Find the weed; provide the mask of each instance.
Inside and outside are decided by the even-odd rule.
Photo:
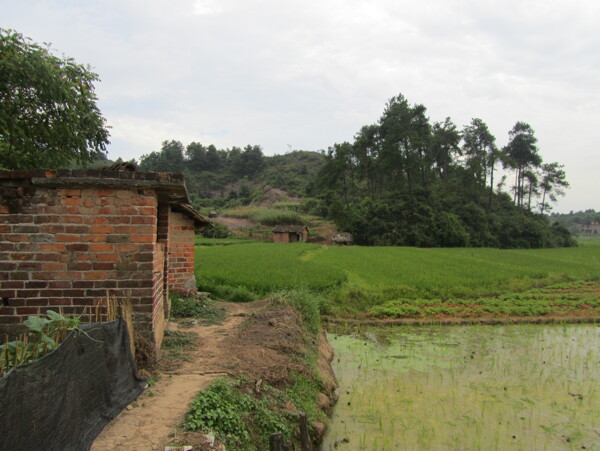
[[[177,331],[165,330],[162,346],[163,349],[167,350],[166,358],[177,360],[186,360],[188,357],[188,353],[196,348],[196,336],[194,333]]]
[[[322,295],[310,291],[306,289],[292,289],[275,292],[270,295],[271,300],[287,304],[295,308],[301,314],[305,328],[315,336],[320,330],[320,307],[325,301]]]
[[[183,296],[175,294],[170,296],[171,302],[171,316],[175,318],[194,318],[206,324],[216,324],[221,323],[225,316],[225,314],[223,310],[217,307],[213,301],[207,298],[203,299],[196,296]]]
[[[147,382],[148,386],[148,387],[152,387],[160,380],[160,376],[153,376],[149,378]]]
[[[301,374],[295,374],[293,378],[293,384],[284,391],[288,399],[301,411],[307,414],[309,421],[324,420],[324,413],[316,407],[316,396],[322,389],[321,384],[317,381]]]
[[[233,302],[251,302],[257,299],[257,296],[247,288],[243,286],[236,286],[230,285],[226,282],[217,282],[207,277],[199,282],[199,289],[212,293],[210,294],[218,299]]]
[[[228,449],[245,450],[268,449],[268,436],[273,433],[282,433],[289,440],[290,430],[286,425],[287,421],[283,413],[270,410],[267,398],[257,399],[239,390],[242,382],[219,379],[211,384],[208,388],[198,393],[187,414],[183,424],[184,429],[190,431],[212,431],[219,439],[223,441]]]

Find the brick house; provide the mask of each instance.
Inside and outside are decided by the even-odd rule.
[[[580,230],[582,234],[589,235],[596,235],[600,234],[600,223],[596,222],[592,222],[589,224],[584,224],[580,225]]]
[[[94,304],[109,297],[131,299],[135,329],[151,340],[157,351],[162,341],[165,323],[170,311],[169,292],[195,292],[194,257],[194,237],[196,228],[211,225],[190,206],[182,173],[147,173],[107,170],[32,170],[28,171],[0,171],[0,334],[16,334],[23,328],[19,324],[30,315],[41,314],[50,309],[60,310],[65,314],[82,315],[82,321],[93,321]]]
[[[303,242],[307,242],[309,233],[307,226],[295,225],[277,225],[272,229],[273,235],[273,242],[280,243]]]

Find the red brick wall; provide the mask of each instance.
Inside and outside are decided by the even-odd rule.
[[[169,220],[170,206],[166,203],[159,203],[158,208],[157,235],[157,239],[161,246],[161,254],[162,262],[159,261],[158,256],[155,262],[155,272],[162,268],[160,279],[162,287],[163,311],[165,318],[169,318],[171,307],[169,296],[169,287],[167,283],[168,277],[168,238]]]
[[[174,292],[187,293],[196,291],[196,282],[194,268],[195,225],[192,219],[185,215],[171,210],[169,215],[168,234],[168,269],[167,273],[169,290]]]
[[[288,233],[273,233],[273,242],[285,243],[289,243],[290,242]]]
[[[134,320],[138,330],[156,330],[164,318],[162,271],[157,251],[157,196],[153,190],[131,189],[56,189],[4,183],[0,192],[0,333],[12,330],[29,315],[43,313],[49,309],[60,310],[65,314],[79,314],[84,321],[93,320],[91,306],[106,297],[130,298],[133,304]],[[158,344],[162,338],[162,329],[153,336]]]

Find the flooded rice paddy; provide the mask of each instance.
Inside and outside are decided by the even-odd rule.
[[[352,335],[328,335],[335,352],[334,368],[340,385],[340,397],[322,450],[562,450],[579,449],[600,450],[600,325],[511,325],[450,327],[431,326],[371,329]]]

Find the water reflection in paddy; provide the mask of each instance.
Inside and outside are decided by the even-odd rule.
[[[513,325],[507,326],[425,327],[403,327],[391,329],[370,329],[354,335],[328,335],[335,352],[334,367],[340,386],[340,397],[322,450],[447,450],[520,450],[600,449],[600,327],[596,325]]]

